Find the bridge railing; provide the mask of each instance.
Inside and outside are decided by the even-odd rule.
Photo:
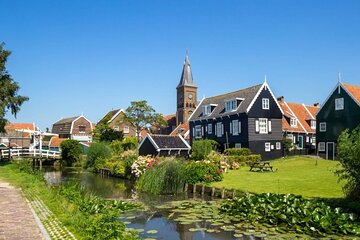
[[[60,158],[60,151],[47,150],[33,149],[8,149],[4,150],[0,150],[0,156],[3,158],[8,158],[9,156],[9,150],[10,152],[10,157],[15,157],[34,158],[50,158],[54,159],[56,158]]]

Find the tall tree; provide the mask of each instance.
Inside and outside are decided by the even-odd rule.
[[[6,68],[6,64],[7,60],[11,53],[10,51],[4,49],[4,43],[1,43],[0,46],[0,133],[5,132],[5,127],[7,120],[5,117],[8,111],[10,110],[11,114],[16,117],[16,115],[20,109],[20,107],[24,102],[28,100],[29,97],[17,95],[20,88],[17,82],[14,81],[11,75],[7,72]]]
[[[128,121],[134,125],[136,129],[136,133],[139,140],[141,130],[145,129],[149,129],[151,126],[156,125],[162,125],[162,126],[166,125],[166,123],[163,118],[162,114],[156,113],[154,109],[150,106],[148,104],[146,100],[142,100],[144,101],[135,101],[131,102],[131,104],[126,110],[126,115],[127,121]]]

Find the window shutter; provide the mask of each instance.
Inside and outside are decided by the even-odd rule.
[[[221,123],[221,127],[222,127],[221,131],[221,135],[225,134],[224,133],[224,125],[225,124]]]
[[[241,132],[241,121],[237,122],[239,123],[238,131],[240,135]]]
[[[208,132],[208,127],[209,126],[205,125],[205,132]]]
[[[259,131],[259,120],[255,120],[255,132],[258,133]]]
[[[271,132],[272,130],[271,121],[269,119],[268,124],[268,132]]]
[[[230,134],[232,134],[233,133],[232,128],[232,122],[230,122]]]
[[[201,127],[202,132],[201,133],[203,137],[204,135],[204,126]]]
[[[215,128],[214,129],[214,133],[217,137],[217,126],[218,125],[214,124]]]

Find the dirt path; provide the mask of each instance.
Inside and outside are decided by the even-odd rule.
[[[31,209],[31,208],[23,197],[20,191],[6,183],[0,181],[0,240],[21,240],[32,240],[45,239],[41,233]]]

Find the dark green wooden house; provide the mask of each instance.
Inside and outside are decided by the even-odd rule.
[[[316,129],[317,149],[318,155],[324,158],[332,160],[336,158],[336,148],[337,140],[341,132],[346,129],[352,130],[360,124],[360,87],[341,82],[339,82],[334,89],[333,89],[317,114],[316,119]]]

